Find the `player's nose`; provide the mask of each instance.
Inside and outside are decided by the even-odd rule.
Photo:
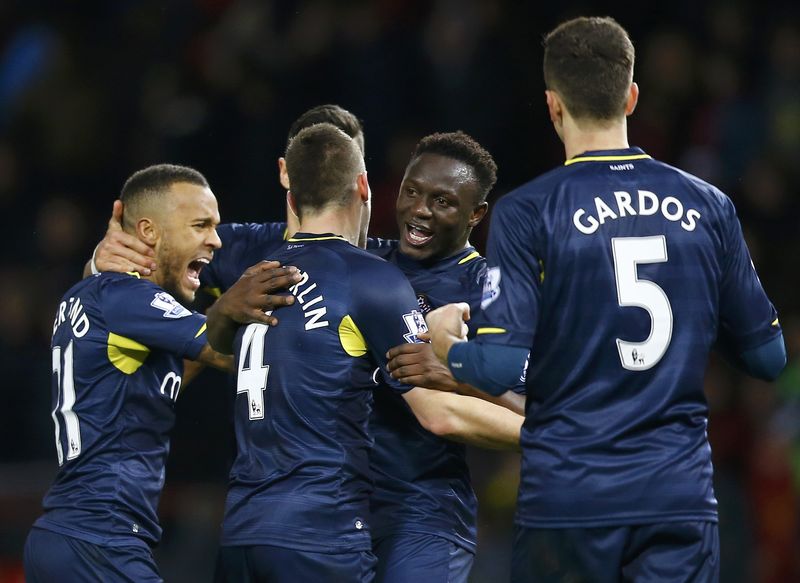
[[[207,245],[214,249],[221,249],[222,245],[221,239],[217,233],[216,229],[211,229],[206,241]]]
[[[413,215],[419,217],[428,217],[432,216],[432,212],[430,207],[429,202],[425,196],[419,196],[415,201],[413,205],[411,210]]]

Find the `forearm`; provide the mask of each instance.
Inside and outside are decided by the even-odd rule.
[[[438,436],[484,448],[519,451],[520,431],[524,418],[506,408],[478,398],[415,387],[407,399],[419,421],[425,428]]]
[[[491,395],[466,383],[457,383],[456,391],[458,394],[478,398],[505,408],[516,414],[525,416],[525,404],[526,400],[525,396],[509,390],[498,396]]]
[[[220,302],[218,301],[208,308],[206,313],[207,317],[207,337],[211,348],[224,355],[229,355],[233,353],[233,348],[236,332],[240,324],[223,313]]]

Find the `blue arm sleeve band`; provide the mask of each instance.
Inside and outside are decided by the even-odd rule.
[[[530,349],[521,347],[478,343],[471,341],[455,343],[451,348],[448,354],[448,365],[455,379],[480,389],[487,393],[496,396],[500,395],[511,389],[518,384]]]
[[[747,373],[757,378],[769,381],[775,380],[784,368],[787,362],[787,356],[783,337],[782,334],[762,345],[756,348],[746,351],[740,355],[741,360],[745,367]]]

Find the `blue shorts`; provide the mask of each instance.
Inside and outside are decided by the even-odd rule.
[[[402,533],[385,537],[374,541],[373,550],[378,560],[376,583],[466,583],[474,560],[473,553],[444,538],[430,534]]]
[[[623,581],[642,583],[659,582],[716,583],[719,579],[719,542],[717,523],[697,521],[599,528],[540,529],[516,527],[512,561],[512,582],[532,582],[590,581],[594,583],[617,583]]]
[[[371,552],[327,553],[308,552],[268,545],[254,545],[250,546],[224,546],[219,549],[214,579],[214,583],[282,583],[315,582],[370,583],[374,581],[376,559]]]
[[[159,583],[163,581],[158,572],[152,553],[147,547],[138,545],[124,546],[106,546],[94,544],[77,538],[34,527],[30,532],[26,541],[24,552],[24,569],[27,583],[50,583],[56,581],[60,583],[104,583],[109,581],[139,583]]]

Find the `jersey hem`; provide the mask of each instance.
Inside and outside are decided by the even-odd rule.
[[[514,524],[521,527],[530,528],[591,528],[649,524],[663,522],[685,522],[696,521],[718,523],[718,514],[714,511],[683,513],[665,513],[643,514],[625,517],[617,516],[601,518],[588,518],[584,519],[568,518],[552,518],[552,519],[516,517]]]
[[[123,547],[132,546],[145,548],[149,550],[158,543],[151,543],[141,538],[134,536],[117,535],[105,536],[98,535],[78,530],[62,525],[44,521],[38,519],[31,528],[36,528],[71,537],[100,546],[115,547]]]

